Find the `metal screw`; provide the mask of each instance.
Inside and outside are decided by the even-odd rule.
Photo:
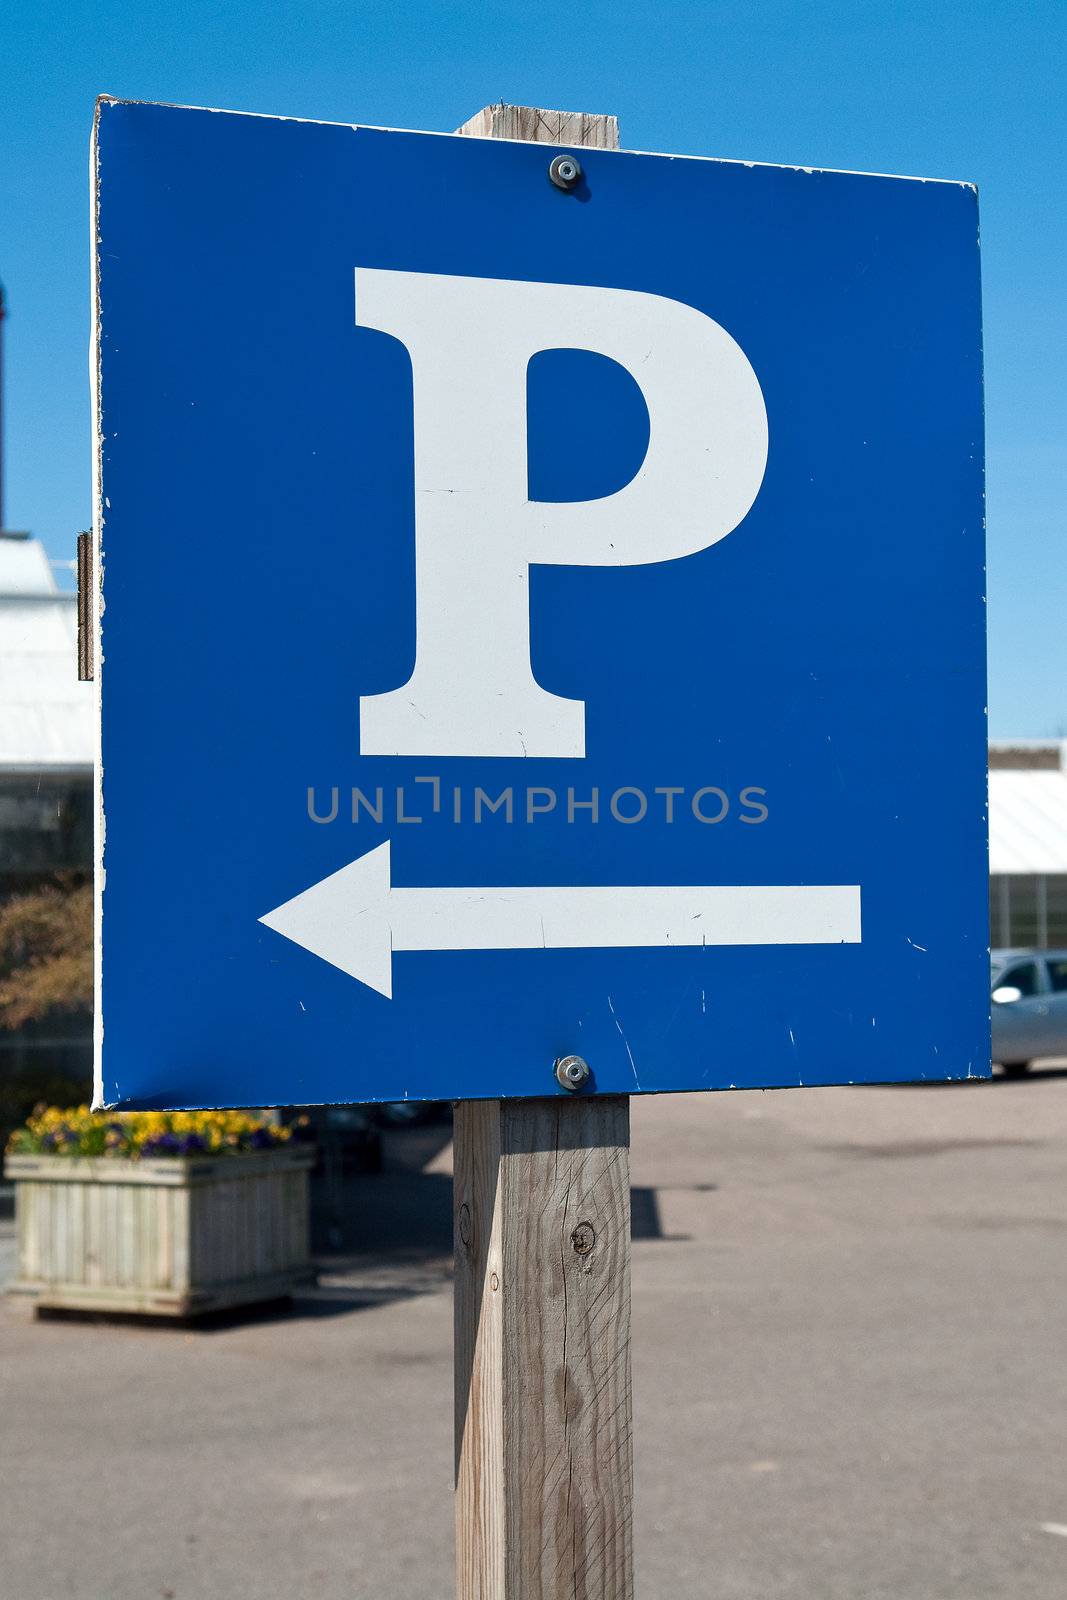
[[[583,1058],[575,1055],[569,1055],[558,1060],[555,1067],[555,1077],[563,1088],[571,1092],[576,1092],[586,1085],[591,1075],[589,1066]]]
[[[557,155],[552,159],[548,171],[549,178],[554,185],[564,190],[573,189],[582,177],[582,169],[580,163],[573,155]]]

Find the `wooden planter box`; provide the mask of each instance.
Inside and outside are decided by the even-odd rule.
[[[308,1172],[314,1152],[297,1145],[273,1151],[212,1157],[78,1159],[60,1156],[13,1154],[6,1158],[6,1176],[15,1182],[19,1273],[7,1292],[32,1306],[184,1316],[280,1297],[311,1276],[308,1234]]]

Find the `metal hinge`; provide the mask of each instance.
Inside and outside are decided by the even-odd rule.
[[[91,681],[94,676],[94,639],[93,536],[91,532],[80,532],[77,536],[77,649],[78,677],[80,681]]]

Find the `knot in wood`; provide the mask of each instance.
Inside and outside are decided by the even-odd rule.
[[[473,1237],[473,1224],[470,1209],[465,1202],[460,1208],[458,1216],[458,1234],[463,1247],[470,1248]]]
[[[571,1241],[574,1251],[580,1256],[587,1256],[592,1250],[596,1241],[595,1231],[589,1221],[582,1221],[574,1229],[571,1235]]]

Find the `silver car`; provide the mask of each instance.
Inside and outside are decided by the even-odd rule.
[[[991,957],[992,1003],[992,1056],[1008,1076],[1022,1076],[1036,1057],[1067,1057],[1067,950],[993,950]]]

